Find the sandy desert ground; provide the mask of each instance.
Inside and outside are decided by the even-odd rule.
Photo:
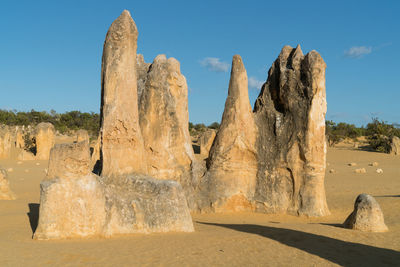
[[[327,200],[332,215],[321,218],[310,218],[285,215],[271,215],[246,213],[193,215],[196,232],[140,235],[128,235],[105,239],[68,240],[56,241],[35,241],[31,238],[37,222],[40,193],[39,185],[47,165],[47,161],[26,161],[18,164],[17,160],[0,160],[0,165],[4,168],[14,168],[9,174],[10,185],[19,198],[13,201],[0,201],[0,266],[42,266],[46,265],[61,266],[182,266],[338,266],[400,266],[400,157],[380,153],[357,150],[347,147],[336,147],[328,150],[326,182]],[[364,192],[373,195],[381,205],[389,231],[385,233],[367,233],[341,228],[341,224],[352,210],[354,201],[357,195]],[[362,175],[354,173],[355,168],[365,168],[368,172]],[[380,164],[377,168],[368,165],[375,161]],[[381,167],[385,173],[379,174],[374,171]],[[351,167],[346,164],[356,162],[357,166]],[[335,169],[336,173],[329,173],[329,169]]]

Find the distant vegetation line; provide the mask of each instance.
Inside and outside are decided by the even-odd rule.
[[[50,112],[44,111],[36,111],[32,109],[30,112],[24,112],[13,110],[0,110],[0,123],[11,126],[22,125],[36,125],[42,122],[49,122],[53,124],[56,130],[63,134],[67,134],[72,131],[83,129],[87,130],[91,136],[98,136],[100,125],[100,114],[92,112],[91,113],[76,111],[71,111],[63,113],[58,113],[52,109]],[[372,118],[372,121],[365,126],[357,127],[353,124],[349,124],[344,122],[336,123],[329,120],[326,121],[326,132],[328,144],[332,146],[347,138],[354,139],[361,136],[366,136],[369,144],[374,149],[381,152],[388,152],[390,148],[390,143],[393,136],[400,137],[400,130],[397,124],[389,124],[376,118]],[[207,126],[203,123],[195,124],[189,121],[189,131],[192,136],[197,136],[208,129],[213,129],[218,130],[220,125],[217,121]]]

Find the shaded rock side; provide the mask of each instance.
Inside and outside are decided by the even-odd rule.
[[[145,86],[147,78],[147,74],[149,70],[151,63],[146,63],[144,60],[144,59],[143,55],[139,54],[137,54],[137,89],[138,99],[138,103],[140,106],[141,97],[145,88]]]
[[[216,131],[212,129],[208,129],[200,135],[198,139],[198,143],[200,147],[200,154],[203,156],[208,157],[210,150],[216,136]]]
[[[48,167],[47,178],[51,179],[54,178],[66,178],[64,179],[82,177],[86,176],[90,174],[90,167],[91,160],[88,141],[81,141],[83,142],[68,144],[58,144],[53,147],[50,153],[50,158]]]
[[[344,223],[344,227],[351,229],[370,232],[384,232],[388,230],[387,226],[385,225],[384,218],[383,214],[379,205],[375,199],[371,196],[367,194],[360,194],[356,199],[353,212],[350,214]]]
[[[101,77],[102,83],[101,124],[101,155],[102,167],[101,174],[107,176],[116,176],[133,172],[142,173],[147,173],[147,166],[142,137],[139,126],[137,88],[136,59],[137,42],[138,32],[135,24],[128,11],[125,10],[112,24],[107,33],[103,49],[102,68],[102,73]]]
[[[257,168],[256,133],[256,128],[248,95],[248,83],[247,74],[240,56],[235,54],[232,61],[231,75],[226,103],[220,127],[212,145],[207,162],[207,175],[204,180],[206,184],[203,188],[203,192],[208,193],[209,208],[216,212],[227,212],[234,211],[253,210],[253,206],[251,202],[254,196],[256,181]]]
[[[0,166],[0,200],[13,200],[16,198],[15,194],[11,191],[7,177],[8,177],[7,172],[4,168],[3,170]]]
[[[389,153],[393,155],[400,155],[400,138],[396,136],[393,136],[391,142],[390,147],[390,151]]]
[[[263,86],[254,106],[255,119],[258,129],[258,135],[256,144],[258,157],[257,189],[255,194],[256,210],[260,212],[273,213],[282,213],[286,212],[311,216],[321,216],[329,214],[325,196],[324,179],[326,162],[325,119],[326,107],[325,84],[325,71],[326,65],[322,58],[315,50],[304,56],[299,45],[295,49],[289,46],[285,46],[269,71],[267,81]]]
[[[180,64],[176,59],[172,58],[167,59],[164,55],[159,55],[154,60],[147,74],[146,86],[142,96],[139,110],[140,120],[140,126],[142,133],[149,166],[148,170],[150,175],[160,179],[178,180],[184,187],[190,183],[191,167],[194,155],[188,128],[189,119],[188,112],[188,90],[185,77],[180,73]]]
[[[0,125],[0,159],[6,159],[10,158],[11,154],[11,148],[12,142],[11,135],[9,127],[4,125]]]
[[[106,208],[107,214],[105,232],[106,237],[116,234],[137,233],[166,232],[174,231],[177,232],[194,232],[193,224],[185,196],[181,186],[178,182],[174,181],[156,179],[142,175],[128,175],[115,180],[102,177],[102,182],[106,189]]]
[[[54,126],[50,123],[42,122],[37,125],[35,130],[36,152],[36,159],[41,160],[48,160],[50,155],[50,151],[54,145],[55,143],[55,130]]]

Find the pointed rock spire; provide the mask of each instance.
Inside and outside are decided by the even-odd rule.
[[[147,173],[147,166],[142,137],[139,125],[137,92],[136,61],[137,42],[138,32],[135,23],[131,17],[129,12],[125,10],[112,24],[107,33],[103,49],[102,68],[101,136],[101,158],[102,168],[101,175],[106,176],[113,176],[130,173]]]
[[[247,74],[242,60],[239,55],[234,55],[232,63],[231,75],[226,103],[220,127],[210,151],[207,163],[209,184],[207,189],[211,205],[211,209],[217,212],[222,211],[231,211],[252,210],[252,205],[249,200],[254,196],[257,168],[257,161],[255,145],[256,139],[256,129],[250,104],[248,94],[248,83]]]

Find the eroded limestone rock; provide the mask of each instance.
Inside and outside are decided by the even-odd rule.
[[[138,32],[135,24],[128,11],[125,10],[112,24],[107,33],[103,49],[102,68],[102,94],[101,117],[101,149],[102,169],[101,174],[105,176],[116,176],[129,173],[147,173],[147,165],[142,136],[139,125],[138,108],[136,61],[137,40]]]
[[[146,63],[144,60],[144,59],[143,55],[139,54],[137,56],[137,89],[138,99],[138,103],[140,106],[141,97],[145,88],[145,86],[147,78],[147,74],[149,70],[151,63]]]
[[[304,56],[299,45],[295,49],[289,46],[285,46],[269,71],[267,81],[263,86],[254,108],[255,118],[259,134],[256,143],[258,158],[258,164],[257,183],[255,197],[257,211],[272,213],[286,212],[311,216],[321,216],[329,214],[325,195],[324,180],[326,164],[325,117],[326,110],[325,71],[326,65],[322,58],[315,50]]]
[[[351,229],[363,231],[374,232],[384,232],[388,230],[387,226],[385,225],[384,218],[383,214],[379,205],[375,199],[371,196],[367,194],[360,194],[356,199],[353,212],[350,214],[344,223],[344,227]]]
[[[185,77],[180,73],[180,64],[176,59],[172,58],[167,59],[164,55],[159,55],[154,60],[147,74],[146,83],[146,87],[142,95],[139,111],[140,119],[140,124],[149,166],[148,171],[149,175],[153,176],[159,179],[170,179],[180,181],[184,187],[189,182],[190,178],[191,165],[194,157],[188,126],[189,121],[188,114],[188,107],[187,103],[188,91]]]
[[[78,143],[83,141],[89,143],[90,139],[90,137],[88,131],[84,130],[85,129],[81,129],[76,132],[76,138],[75,142]]]
[[[4,125],[0,125],[0,159],[6,159],[10,158],[12,140],[11,142],[11,135],[9,127]]]
[[[226,103],[220,127],[212,146],[207,161],[207,185],[205,190],[208,194],[211,209],[217,212],[224,212],[248,210],[253,210],[253,206],[251,202],[254,196],[256,183],[257,165],[257,158],[256,143],[257,133],[255,124],[248,95],[248,83],[247,74],[240,56],[235,54],[232,61],[231,75]]]
[[[14,193],[11,191],[7,177],[7,172],[4,168],[3,170],[0,166],[0,200],[13,200],[16,198]]]
[[[393,155],[400,155],[400,138],[396,136],[393,136],[391,142],[390,152],[389,153]]]
[[[57,144],[51,149],[47,175],[47,178],[51,179],[54,178],[66,178],[64,179],[82,177],[86,176],[90,174],[90,165],[91,159],[90,155],[89,146],[86,141],[81,141],[83,142],[68,144]]]
[[[134,233],[169,232],[169,231],[182,232],[194,232],[192,220],[184,193],[180,184],[176,181],[162,180],[155,179],[144,175],[127,175],[116,179],[102,178],[101,182],[105,185],[106,191],[107,220],[105,230],[105,235],[108,236],[116,234]]]
[[[43,122],[37,125],[35,130],[36,150],[36,159],[41,160],[48,160],[50,155],[50,151],[53,146],[54,146],[55,142],[55,131],[54,127],[51,123],[47,123]]]
[[[198,139],[198,143],[200,147],[200,154],[203,156],[208,157],[211,147],[216,136],[216,131],[212,129],[208,129],[200,135]]]

